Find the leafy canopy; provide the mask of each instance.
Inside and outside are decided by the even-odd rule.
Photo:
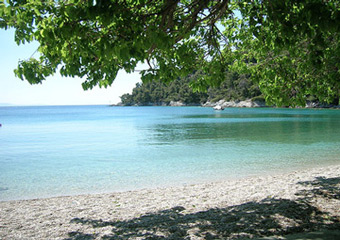
[[[205,90],[210,86],[217,86],[224,80],[225,72],[231,70],[251,74],[253,79],[258,83],[268,102],[274,102],[279,105],[286,104],[294,105],[303,104],[309,96],[315,96],[322,101],[330,102],[339,97],[340,71],[340,2],[336,0],[288,0],[284,1],[254,0],[15,0],[9,0],[5,2],[0,0],[0,27],[5,29],[15,27],[15,41],[19,44],[34,41],[39,42],[38,57],[20,61],[15,73],[20,78],[33,84],[40,83],[58,70],[62,76],[75,76],[84,77],[83,89],[88,89],[98,85],[103,88],[111,85],[120,69],[130,72],[135,71],[138,63],[146,63],[148,68],[141,71],[142,81],[160,80],[168,82],[180,77],[184,77],[198,69],[204,74],[190,84],[197,90]]]

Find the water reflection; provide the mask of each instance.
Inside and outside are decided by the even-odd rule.
[[[311,144],[321,142],[339,142],[338,137],[340,133],[340,123],[338,115],[320,114],[320,111],[313,114],[293,114],[289,112],[285,114],[266,113],[262,114],[246,114],[242,113],[238,114],[222,114],[190,115],[184,116],[175,121],[156,124],[152,128],[152,136],[156,143],[164,144],[165,143],[172,144],[186,141],[201,140],[208,140],[241,142],[245,141],[249,142],[264,142],[296,144]]]

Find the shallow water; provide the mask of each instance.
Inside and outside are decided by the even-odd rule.
[[[340,110],[272,109],[228,109],[218,112],[210,108],[192,107],[118,107],[96,106],[42,106],[40,107],[0,107],[0,186],[0,200],[41,198],[55,196],[120,191],[213,181],[279,172],[310,167],[340,163]]]

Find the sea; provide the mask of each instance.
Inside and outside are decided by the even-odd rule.
[[[271,174],[275,174],[316,167],[340,164],[340,110],[328,109],[235,108],[230,108],[220,111],[202,107],[121,107],[99,106],[9,106],[0,108],[0,201],[29,199],[86,194],[106,193],[203,183]]]

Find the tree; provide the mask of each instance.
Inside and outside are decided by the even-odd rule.
[[[180,101],[186,104],[200,104],[206,102],[208,95],[205,93],[195,92],[190,88],[189,83],[196,74],[192,74],[187,77],[175,79],[169,83],[165,83],[161,81],[150,81],[143,83],[137,83],[131,94],[125,94],[121,96],[121,103],[128,106],[133,105],[168,105],[172,101]]]
[[[211,88],[208,89],[209,101],[215,102],[223,99],[228,101],[233,100],[241,100],[252,99],[255,97],[260,97],[261,93],[257,85],[252,82],[249,75],[243,74],[239,74],[235,72],[229,72],[225,74],[225,80],[221,83],[219,87]]]
[[[202,74],[199,70],[183,78],[177,78],[169,83],[165,83],[161,81],[150,81],[143,83],[137,83],[131,94],[125,94],[121,96],[121,103],[128,106],[133,105],[167,105],[172,101],[179,101],[186,104],[193,105],[205,103],[208,101],[216,102],[223,99],[228,101],[231,100],[262,99],[261,93],[256,85],[251,82],[249,75],[235,73],[229,72],[225,73],[224,81],[219,86],[214,88],[210,87],[207,92],[194,92],[190,85],[191,82],[195,82],[200,76]]]
[[[240,50],[238,60],[240,68],[247,68],[253,79],[258,82],[261,90],[267,97],[268,102],[273,102],[279,105],[287,104],[292,105],[303,105],[308,97],[313,96],[321,101],[330,103],[339,97],[340,79],[340,1],[310,0],[306,1],[290,0],[288,1],[263,1],[259,1],[255,4],[248,2],[244,4],[244,8],[240,8],[243,18],[242,24],[246,24],[246,27],[237,28],[238,34],[247,36],[238,38],[243,40],[238,46]]]
[[[139,62],[147,63],[149,68],[141,71],[143,82],[155,79],[168,82],[200,70],[203,74],[190,84],[197,90],[205,90],[210,86],[217,86],[223,81],[226,70],[236,70],[249,75],[257,82],[267,99],[278,104],[303,104],[308,97],[312,95],[323,101],[330,102],[339,97],[340,61],[340,3],[336,0],[291,0],[281,1],[259,0],[65,0],[9,0],[5,3],[0,0],[0,27],[6,29],[13,26],[16,30],[15,39],[18,44],[34,41],[39,41],[39,57],[21,61],[15,71],[17,76],[28,81],[32,84],[40,83],[48,76],[60,71],[61,75],[85,77],[83,88],[88,89],[95,86],[106,87],[112,83],[120,69],[130,72],[134,71]]]

